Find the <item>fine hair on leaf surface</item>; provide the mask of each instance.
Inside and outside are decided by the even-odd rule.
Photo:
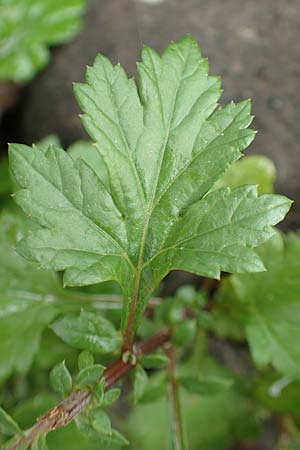
[[[220,77],[208,76],[208,62],[202,56],[197,43],[191,36],[185,36],[179,41],[168,46],[161,57],[149,47],[144,47],[141,61],[138,65],[138,82],[128,78],[120,65],[113,66],[107,58],[101,55],[97,56],[94,65],[86,70],[86,84],[75,84],[75,95],[83,112],[82,121],[94,144],[93,149],[98,156],[86,162],[84,157],[75,160],[61,148],[54,146],[47,149],[16,144],[10,146],[10,167],[20,188],[14,198],[34,223],[34,227],[18,244],[18,252],[25,257],[39,263],[41,267],[64,272],[64,285],[69,286],[81,286],[115,279],[121,286],[124,296],[122,324],[126,342],[130,345],[149,298],[164,277],[174,268],[213,278],[219,278],[221,271],[236,273],[261,271],[265,268],[254,248],[271,237],[274,232],[272,227],[282,220],[289,209],[291,202],[285,197],[271,194],[259,196],[255,186],[212,189],[216,182],[254,139],[255,132],[248,128],[252,119],[249,100],[218,108],[221,86]]]

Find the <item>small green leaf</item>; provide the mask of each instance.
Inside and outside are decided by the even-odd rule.
[[[241,185],[252,184],[258,185],[258,192],[261,194],[269,194],[274,192],[274,184],[276,176],[276,169],[273,162],[267,157],[259,155],[255,155],[251,156],[247,156],[232,165],[222,178],[217,182],[214,188],[219,188],[225,186],[229,186],[233,188],[237,187]]]
[[[159,371],[149,377],[148,382],[144,391],[144,393],[139,402],[140,403],[150,403],[157,400],[162,398],[166,395],[167,391],[168,377],[167,371]]]
[[[89,420],[84,417],[80,417],[75,420],[78,429],[82,434],[88,438],[93,442],[97,442],[98,448],[104,448],[102,449],[120,447],[129,445],[128,440],[121,434],[116,430],[112,429],[110,434],[100,433],[94,429]]]
[[[70,315],[58,320],[52,324],[51,328],[61,339],[72,347],[97,353],[107,353],[114,352],[120,348],[122,341],[120,334],[115,329],[112,323],[100,315],[95,313],[87,312],[83,312],[78,316]]]
[[[82,387],[80,386],[85,386],[92,385],[98,381],[99,381],[105,369],[105,367],[99,364],[94,365],[86,368],[80,371],[77,377],[76,381],[76,385]]]
[[[112,430],[110,442],[112,442],[112,444],[120,446],[128,446],[129,444],[129,442],[124,435],[122,435],[119,431],[115,430]]]
[[[205,293],[201,291],[197,291],[194,286],[186,285],[187,286],[182,286],[176,290],[176,299],[178,299],[180,303],[181,303],[186,306],[191,306],[204,307],[207,302],[207,297]]]
[[[186,320],[180,324],[176,325],[175,329],[172,336],[172,341],[174,345],[178,346],[182,346],[187,344],[194,338],[196,331],[197,327],[197,323],[196,320],[192,319],[193,320]]]
[[[93,393],[97,401],[97,406],[104,406],[105,387],[105,379],[103,376],[103,379],[99,382],[95,383],[93,387]]]
[[[94,364],[94,358],[92,354],[89,351],[85,350],[79,354],[78,360],[78,364],[79,370],[81,370]]]
[[[48,450],[48,448],[46,440],[46,436],[41,436],[33,443],[32,450]]]
[[[248,313],[244,308],[244,307],[239,301],[236,294],[232,288],[231,277],[225,277],[222,281],[213,299],[214,303],[211,313],[214,322],[211,325],[211,331],[223,339],[235,340],[242,343],[245,339],[245,330],[243,316]]]
[[[174,298],[169,298],[163,299],[162,303],[155,309],[155,321],[163,323],[167,325],[173,325],[182,322],[183,317],[184,313],[184,308],[181,302],[177,301],[176,297]]]
[[[12,435],[21,433],[21,430],[18,425],[13,418],[9,415],[0,407],[0,433],[7,435]]]
[[[187,306],[191,306],[194,302],[195,296],[195,288],[192,286],[190,286],[186,285],[188,286],[183,286],[177,289],[176,293],[176,297]]]
[[[119,399],[121,392],[122,391],[118,388],[114,388],[105,392],[102,406],[105,407],[109,406],[113,403]]]
[[[52,370],[50,374],[50,383],[52,388],[55,392],[60,394],[63,396],[69,395],[72,389],[72,377],[65,364],[65,360],[55,366]]]
[[[157,354],[152,354],[146,355],[141,357],[140,362],[144,368],[149,369],[159,369],[163,368],[167,366],[169,362],[169,358],[165,355],[156,353]]]
[[[91,412],[90,417],[90,422],[93,428],[98,432],[102,434],[109,435],[111,435],[112,431],[110,418],[109,417],[102,409],[98,408],[96,408]]]
[[[134,370],[133,373],[133,400],[136,405],[142,397],[145,391],[148,381],[148,377],[144,369],[139,365],[137,365]]]
[[[299,377],[300,353],[299,339],[300,319],[300,304],[299,300],[300,284],[300,233],[283,234],[277,233],[271,240],[259,248],[258,252],[266,267],[267,271],[260,274],[246,275],[239,274],[229,277],[229,284],[225,293],[224,304],[230,310],[232,297],[234,301],[231,307],[239,310],[240,320],[244,328],[254,362],[260,368],[272,364],[275,369],[281,373],[296,379]]]
[[[217,395],[222,393],[233,385],[233,380],[227,378],[223,378],[215,376],[209,376],[200,378],[191,376],[182,376],[177,379],[178,383],[186,389],[187,391],[205,396]]]
[[[214,319],[211,313],[207,311],[200,311],[197,316],[197,323],[198,327],[205,329],[210,329],[212,326],[214,322]]]
[[[48,62],[50,57],[49,46],[56,45],[69,41],[79,30],[81,25],[80,17],[83,13],[85,2],[84,0],[62,0],[58,1],[46,0],[39,1],[25,0],[9,0],[9,2],[1,1],[0,26],[0,41],[1,45],[0,76],[0,80],[11,80],[17,82],[24,82],[30,80],[36,72],[43,68]]]

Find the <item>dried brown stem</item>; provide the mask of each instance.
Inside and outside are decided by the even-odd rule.
[[[25,444],[29,446],[40,436],[48,433],[68,424],[77,416],[85,410],[92,398],[92,392],[88,389],[75,391],[65,400],[50,410],[38,419],[36,424],[31,428],[27,436],[19,438],[6,449],[8,450],[17,450]],[[170,333],[168,329],[164,329],[149,339],[140,343],[136,347],[136,352],[137,356],[147,355],[153,352],[157,349],[161,347],[170,340]],[[112,386],[134,367],[133,365],[120,359],[109,365],[104,374],[106,382],[105,386],[107,390]]]

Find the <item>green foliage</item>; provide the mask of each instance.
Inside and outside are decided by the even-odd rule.
[[[63,396],[69,395],[72,389],[72,378],[65,364],[65,360],[59,364],[56,365],[52,370],[50,374],[50,381],[52,389]]]
[[[32,447],[32,450],[48,450],[47,441],[46,443],[46,438],[45,436],[41,436],[35,441]]]
[[[105,449],[118,448],[123,447],[128,445],[127,439],[120,433],[116,430],[112,429],[107,432],[108,422],[106,424],[105,431],[103,434],[103,426],[101,431],[97,430],[99,423],[95,423],[93,415],[88,416],[90,417],[82,417],[76,421],[77,426],[80,432],[85,436],[89,438],[91,442],[98,442],[98,447]],[[104,416],[102,416],[102,421],[105,421]],[[93,425],[96,424],[96,430]]]
[[[101,434],[108,435],[112,435],[111,422],[108,416],[102,409],[98,408],[96,408],[91,412],[90,417],[90,421],[92,426],[95,430]]]
[[[81,26],[80,18],[83,12],[85,4],[85,0],[0,0],[0,80],[11,80],[17,82],[24,82],[30,80],[36,72],[43,68],[48,63],[50,55],[48,47],[67,42],[78,32]]]
[[[206,396],[207,395],[216,395],[221,393],[232,385],[232,381],[231,379],[214,376],[203,377],[183,376],[178,378],[179,384],[185,388],[189,392],[198,394]]]
[[[165,396],[167,391],[167,386],[169,379],[168,375],[166,371],[161,371],[154,374],[154,376],[148,377],[148,382],[146,386],[142,397],[140,398],[139,403],[144,403],[144,404],[153,402]]]
[[[97,353],[109,353],[117,351],[120,347],[122,342],[121,337],[114,327],[112,323],[100,315],[95,313],[82,311],[79,316],[69,315],[57,320],[51,326],[52,329],[61,339],[72,347]]]
[[[167,366],[169,362],[169,358],[164,354],[158,353],[154,354],[152,354],[144,356],[140,359],[140,361],[143,367],[147,369],[159,369],[163,368]]]
[[[261,367],[271,363],[279,372],[297,378],[299,374],[300,349],[298,344],[300,321],[300,304],[299,300],[300,286],[300,234],[291,233],[285,236],[278,233],[267,243],[259,249],[259,253],[267,269],[265,273],[249,275],[233,275],[230,279],[230,285],[232,296],[235,300],[232,305],[233,309],[238,305],[240,312],[240,321],[244,326],[252,355],[257,365]]]
[[[27,372],[39,348],[42,333],[47,326],[51,324],[54,318],[60,314],[72,311],[79,311],[88,300],[95,299],[92,295],[69,291],[62,289],[58,274],[49,270],[43,270],[36,264],[30,262],[19,256],[15,250],[16,241],[24,234],[26,226],[22,217],[11,212],[3,212],[0,216],[0,336],[0,381],[15,371],[22,373]],[[98,322],[107,326],[106,332],[111,336],[102,340],[102,345],[106,345],[106,349],[112,349],[120,345],[120,337],[115,331],[112,325],[100,317]],[[13,329],[18,329],[18,333],[12,333]]]
[[[280,196],[270,195],[258,197],[256,187],[247,186],[234,189],[224,188],[209,192],[214,184],[254,138],[254,132],[247,128],[251,121],[249,102],[233,103],[215,111],[220,92],[220,78],[207,76],[208,65],[194,40],[188,36],[166,48],[161,58],[150,48],[144,47],[142,61],[138,66],[139,80],[138,92],[134,80],[128,79],[120,66],[113,67],[105,57],[98,56],[93,67],[87,69],[87,83],[75,85],[75,94],[84,113],[82,120],[95,145],[94,150],[104,162],[107,177],[90,161],[92,166],[81,159],[75,161],[60,148],[52,147],[47,151],[38,147],[31,149],[22,145],[10,146],[10,165],[16,179],[22,189],[14,196],[17,202],[38,224],[38,229],[28,233],[18,246],[18,251],[26,258],[37,261],[45,268],[64,271],[64,284],[70,286],[91,284],[111,280],[117,281],[122,287],[125,298],[122,320],[125,329],[132,308],[136,309],[135,326],[139,323],[150,295],[170,270],[180,269],[211,277],[218,278],[221,270],[231,272],[257,272],[265,268],[253,248],[273,236],[272,226],[282,219],[290,207],[290,201]]]
[[[191,320],[186,320],[176,326],[173,331],[172,340],[173,344],[180,347],[192,341],[192,340],[195,336],[197,328],[197,323],[195,319],[189,319]]]
[[[133,378],[132,376],[133,382],[133,400],[135,404],[139,402],[139,400],[143,397],[148,382],[148,378],[146,373],[144,369],[139,365],[137,365],[133,372]]]
[[[42,426],[32,446],[35,450],[103,450],[123,448],[129,444],[131,449],[224,450],[240,440],[254,438],[266,416],[273,412],[289,416],[289,440],[280,439],[278,450],[288,449],[298,440],[299,348],[300,236],[294,233],[284,237],[272,228],[289,210],[291,202],[283,196],[272,195],[275,170],[269,159],[256,156],[237,161],[255,136],[248,128],[252,120],[249,101],[217,108],[220,92],[220,78],[208,76],[208,65],[192,37],[188,36],[168,47],[161,57],[145,46],[138,69],[138,86],[118,65],[114,67],[104,56],[97,56],[93,67],[87,68],[86,83],[75,85],[75,94],[84,113],[82,119],[92,141],[75,143],[65,152],[53,135],[33,147],[15,144],[10,147],[10,168],[18,190],[14,197],[27,216],[26,221],[14,212],[1,212],[0,224],[0,379],[9,381],[3,383],[2,405],[12,416],[0,409],[0,433],[10,435],[22,433],[14,418],[27,433],[35,420],[56,404],[56,397],[50,390],[71,398],[52,411],[50,417],[66,405],[75,421],[46,437]],[[246,338],[255,362],[261,371],[252,370],[248,361],[249,375],[246,380],[207,356],[208,332],[244,342]],[[182,285],[172,297],[151,299],[147,315],[143,315],[149,299],[165,276],[175,268],[218,279],[222,271],[232,273],[218,284],[205,281],[202,289]],[[134,404],[129,413],[125,401],[115,405],[121,393],[119,388],[110,388],[130,370],[132,384],[128,397]],[[84,397],[83,411],[73,402],[77,395]],[[116,281],[124,294],[116,297],[104,294],[115,292]],[[5,197],[11,186],[0,185],[0,196]],[[129,341],[140,326],[137,343]],[[185,444],[183,423],[187,428],[189,445]],[[8,448],[18,438],[14,437],[4,448]],[[7,439],[0,434],[0,445]],[[8,171],[0,167],[5,179]],[[77,0],[74,15],[80,10]],[[114,426],[126,434],[125,438]]]
[[[85,368],[81,370],[80,371],[77,377],[76,381],[76,385],[79,387],[93,385],[98,381],[100,380],[100,378],[103,374],[105,367],[99,364],[95,364],[93,365]]]
[[[265,374],[258,379],[255,385],[255,394],[261,403],[269,410],[278,414],[285,415],[291,415],[298,419],[300,416],[299,406],[300,398],[300,380],[294,380],[287,376],[280,376],[280,374],[271,372],[266,374]]]
[[[94,359],[93,355],[89,352],[85,350],[86,351],[81,352],[78,358],[78,364],[79,370],[85,369],[85,368],[93,365],[94,363]]]
[[[53,271],[41,269],[38,265],[30,262],[19,256],[15,250],[16,241],[25,233],[26,225],[23,218],[12,212],[1,212],[0,217],[0,340],[0,380],[4,379],[13,372],[26,373],[39,349],[41,336],[45,328],[60,314],[65,314],[72,311],[79,311],[89,300],[92,305],[101,306],[101,298],[88,293],[82,294],[78,292],[65,290],[61,286],[60,277]],[[101,317],[97,322],[107,326],[106,332],[110,337],[102,338],[102,349],[112,350],[120,345],[120,337],[111,324]],[[105,308],[109,307],[109,302],[104,301]],[[11,333],[17,328],[18,333]]]
[[[18,425],[9,414],[7,414],[1,407],[0,410],[0,433],[2,433],[8,435],[12,435],[21,433],[21,431]]]
[[[207,301],[207,297],[204,293],[203,291],[197,291],[194,286],[189,285],[185,285],[177,289],[176,294],[176,301],[183,306],[190,307],[202,307],[206,305]],[[173,301],[174,303],[174,298]]]
[[[202,356],[198,364],[196,359],[180,367],[180,375],[198,372],[203,376],[211,376],[228,377],[236,380],[233,385],[217,395],[202,397],[182,390],[181,394],[182,409],[186,425],[190,448],[200,450],[220,450],[229,448],[233,442],[239,439],[256,436],[261,415],[261,410],[250,397],[242,381],[211,360]],[[153,403],[139,404],[133,412],[129,420],[129,431],[132,450],[150,450],[154,448],[158,450],[165,450],[168,446],[168,431],[169,425],[167,400],[164,391]]]
[[[114,388],[109,390],[105,393],[103,401],[102,406],[105,407],[109,406],[116,401],[117,401],[120,396],[121,392],[121,390],[117,388]]]
[[[252,156],[248,156],[235,163],[231,167],[217,183],[216,182],[215,188],[220,188],[224,186],[229,186],[234,188],[244,184],[258,184],[258,192],[261,194],[274,193],[274,185],[276,174],[276,170],[272,161],[266,157],[257,155]]]
[[[18,237],[24,233],[24,224],[22,219],[10,213],[1,213],[0,220],[0,305],[1,310],[0,319],[0,380],[6,377],[14,370],[23,373],[27,371],[38,349],[42,331],[53,319],[57,313],[61,310],[60,306],[51,301],[52,296],[64,296],[57,275],[53,272],[39,270],[36,265],[25,260],[15,253],[14,247]],[[19,330],[16,334],[13,330]]]

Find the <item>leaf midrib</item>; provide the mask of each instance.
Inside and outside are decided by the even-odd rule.
[[[149,225],[153,210],[153,205],[160,175],[164,156],[165,154],[166,147],[170,134],[170,125],[173,117],[179,89],[182,81],[182,74],[186,65],[186,60],[181,72],[180,80],[178,83],[169,118],[168,128],[166,128],[162,99],[156,72],[151,53],[150,57],[155,76],[155,80],[151,77],[157,88],[161,111],[163,120],[164,128],[166,130],[166,134],[162,147],[161,145],[160,154],[159,169],[152,190],[150,200],[147,206],[146,215],[140,245],[139,255],[134,278],[129,316],[125,340],[130,341],[132,337],[131,335],[137,307],[140,287],[142,271],[145,265],[143,260],[146,241],[149,229]]]
[[[155,197],[160,176],[162,168],[163,161],[165,154],[166,148],[170,135],[171,130],[170,125],[173,118],[179,89],[181,85],[183,74],[185,70],[187,57],[181,70],[180,78],[178,81],[176,92],[174,96],[173,103],[170,114],[168,122],[168,126],[166,128],[163,106],[162,98],[156,71],[154,67],[154,64],[151,52],[149,53],[154,73],[155,75],[155,80],[152,81],[155,82],[157,88],[160,105],[161,112],[163,119],[164,128],[166,132],[165,138],[160,150],[160,155],[159,166],[157,172],[156,178],[152,187],[151,197],[147,207],[146,215],[146,219],[144,225],[140,248],[140,251],[138,261],[137,271],[141,273],[144,265],[143,259],[146,240],[149,229],[149,225],[151,217],[153,213],[154,207]]]

